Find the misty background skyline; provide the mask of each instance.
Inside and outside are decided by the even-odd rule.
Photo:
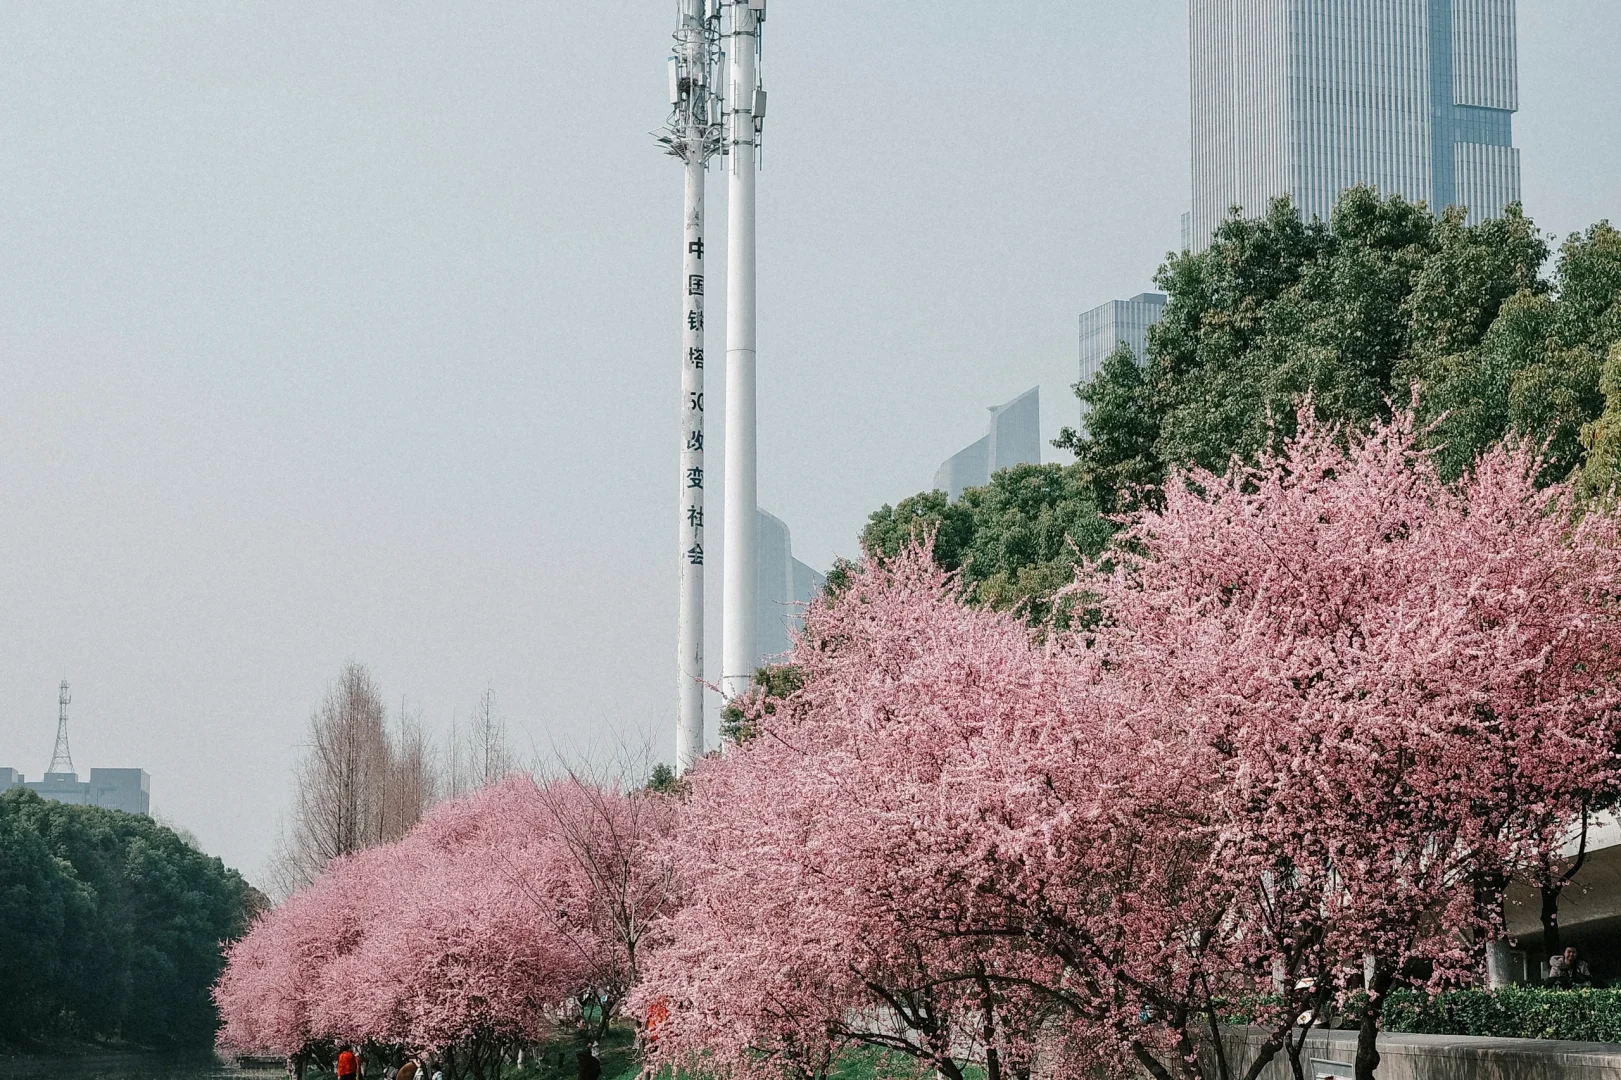
[[[0,9],[0,591],[0,763],[37,777],[51,757],[59,679],[70,680],[75,766],[146,768],[155,811],[255,878],[291,796],[293,762],[311,711],[348,659],[367,663],[393,706],[404,700],[438,734],[492,686],[519,750],[588,752],[643,738],[666,761],[673,753],[681,169],[648,136],[666,117],[665,67],[675,5],[527,5],[75,3],[15,2]],[[1076,315],[1149,288],[1189,202],[1187,30],[1182,0],[1102,5],[1035,0],[1011,20],[958,0],[856,7],[773,0],[762,66],[771,101],[759,187],[760,503],[791,526],[796,556],[820,569],[853,554],[868,512],[929,487],[939,462],[983,434],[987,407],[1040,384],[1045,440],[1075,421]],[[1528,214],[1557,236],[1621,214],[1621,71],[1614,61],[1621,9],[1576,0],[1519,5],[1521,108],[1514,123]],[[710,508],[720,514],[724,364],[708,365]],[[724,260],[711,267],[709,352],[724,355]],[[724,251],[724,171],[710,179],[710,246]],[[719,560],[712,560],[707,658],[719,673]]]

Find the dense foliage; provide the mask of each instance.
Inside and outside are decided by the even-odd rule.
[[[215,992],[225,1024],[223,1042],[235,1048],[327,1060],[336,1045],[368,1045],[439,1056],[451,1078],[491,1078],[516,1048],[539,1041],[565,1015],[592,1017],[603,1035],[638,976],[645,936],[668,899],[668,876],[659,851],[677,812],[673,799],[643,791],[628,794],[571,779],[542,785],[519,777],[436,808],[400,841],[339,858],[311,884],[259,920],[233,948]]]
[[[788,663],[759,667],[754,673],[748,694],[727,701],[720,713],[720,734],[725,744],[736,744],[750,740],[756,732],[754,716],[774,713],[778,702],[800,689],[803,682],[799,670]]]
[[[1606,382],[1605,361],[1621,340],[1621,233],[1604,222],[1566,240],[1550,268],[1549,242],[1518,209],[1472,227],[1455,208],[1436,218],[1422,205],[1361,188],[1347,192],[1328,221],[1304,222],[1287,200],[1278,200],[1260,219],[1226,221],[1207,250],[1170,257],[1155,280],[1169,298],[1163,319],[1151,332],[1143,364],[1124,346],[1107,359],[1096,379],[1075,389],[1089,407],[1085,432],[1066,429],[1056,445],[1076,453],[1074,466],[1017,466],[951,504],[943,492],[921,493],[874,512],[861,538],[866,551],[886,558],[933,531],[938,564],[963,571],[967,601],[1044,619],[1055,591],[1069,582],[1076,552],[1096,556],[1113,530],[1107,516],[1156,499],[1171,470],[1192,465],[1222,473],[1233,456],[1252,465],[1265,447],[1295,431],[1296,407],[1309,396],[1316,419],[1360,431],[1418,397],[1420,427],[1444,478],[1457,478],[1484,449],[1510,433],[1547,448],[1541,483],[1581,476],[1581,495],[1599,499],[1620,476],[1621,357]]]
[[[1581,438],[1584,455],[1582,470],[1577,482],[1579,492],[1585,501],[1614,506],[1617,489],[1621,482],[1621,341],[1612,346],[1601,373],[1600,388],[1605,400],[1604,410],[1597,419],[1582,429]]]
[[[1475,989],[1450,990],[1433,996],[1422,991],[1402,990],[1393,991],[1385,1007],[1386,1029],[1412,1033],[1621,1043],[1621,990],[1605,989],[1562,990],[1533,987],[1509,987],[1491,991]]]
[[[695,769],[673,860],[682,902],[639,990],[657,1063],[821,1078],[850,1043],[898,1051],[949,1078],[1025,1076],[1038,1060],[1055,1075],[1245,1076],[1192,1053],[1201,1032],[1220,1029],[1228,1002],[1266,1000],[1264,1057],[1302,1052],[1297,1017],[1365,996],[1357,1076],[1372,1077],[1382,1001],[1398,978],[1424,971],[1437,983],[1473,978],[1508,881],[1544,865],[1588,803],[1613,796],[1621,763],[1621,611],[1616,610],[1618,521],[1600,511],[1573,521],[1567,485],[1538,486],[1543,460],[1523,448],[1494,448],[1459,482],[1445,480],[1410,413],[1349,438],[1303,413],[1296,436],[1249,467],[1187,473],[1129,519],[1111,567],[1083,566],[1077,583],[1098,605],[1095,625],[1036,633],[1013,615],[962,603],[962,584],[917,547],[871,562],[811,610],[793,661],[800,687],[753,718],[756,737]]]
[[[893,557],[912,544],[931,538],[934,558],[943,569],[961,571],[966,600],[998,610],[1016,611],[1039,623],[1053,613],[1055,593],[1071,582],[1080,559],[1098,556],[1113,533],[1113,525],[1102,516],[1084,472],[1075,466],[1020,465],[997,473],[986,487],[967,489],[955,503],[940,491],[921,493],[873,513],[861,537],[864,550],[876,556]],[[846,576],[829,577],[835,589]]]
[[[1416,384],[1443,475],[1455,478],[1487,446],[1512,431],[1548,448],[1543,480],[1564,479],[1581,463],[1580,433],[1604,408],[1599,376],[1610,345],[1621,339],[1621,234],[1604,222],[1563,244],[1549,280],[1539,276],[1550,248],[1528,219],[1513,207],[1503,217],[1470,227],[1456,208],[1436,219],[1425,207],[1357,188],[1345,194],[1329,222],[1303,223],[1287,200],[1277,201],[1263,219],[1226,221],[1205,252],[1172,257],[1156,279],[1170,299],[1140,370],[1122,355],[1079,392],[1090,405],[1087,435],[1065,434],[1101,502],[1130,501],[1140,485],[1159,485],[1169,468],[1190,463],[1220,471],[1233,454],[1251,462],[1272,437],[1292,431],[1296,403],[1309,393],[1318,418],[1358,428],[1407,403]]]
[[[1173,257],[1159,278],[1172,300],[1142,366],[1118,351],[1082,395],[1093,405],[1088,435],[1067,434],[1076,463],[1007,469],[955,501],[927,492],[873,514],[863,536],[867,561],[837,567],[791,655],[723,714],[727,751],[635,790],[514,779],[439,808],[397,842],[339,858],[233,948],[216,992],[232,1044],[318,1058],[343,1042],[439,1056],[453,1078],[482,1078],[564,1016],[605,1026],[624,1003],[640,1024],[650,1072],[827,1080],[850,1051],[904,1055],[945,1080],[1122,1077],[1253,1080],[1280,1054],[1301,1074],[1307,1018],[1356,1015],[1358,1080],[1374,1077],[1380,1026],[1499,1025],[1525,1031],[1609,1030],[1608,998],[1414,997],[1476,979],[1513,881],[1558,893],[1575,824],[1621,795],[1621,533],[1613,489],[1621,470],[1621,235],[1603,224],[1567,242],[1547,279],[1548,244],[1517,211],[1482,225],[1353,190],[1327,223],[1303,224],[1285,202],[1260,221],[1228,221],[1208,252]],[[1220,1032],[1240,1014],[1266,1031],[1261,1055],[1241,1068],[1222,1054]],[[67,886],[39,919],[69,925],[79,902]],[[51,861],[18,848],[20,861],[49,879]]]
[[[234,870],[188,846],[176,833],[143,816],[47,801],[23,789],[0,793],[0,1031],[0,1043],[69,1038],[120,1040],[144,1046],[207,1047],[213,1043],[218,1018],[208,992],[223,966],[222,943],[241,934],[262,899]]]

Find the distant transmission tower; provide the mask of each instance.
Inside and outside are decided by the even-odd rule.
[[[657,134],[658,140],[685,165],[685,196],[683,218],[681,433],[679,488],[678,562],[679,566],[677,768],[682,773],[704,754],[704,663],[705,467],[704,447],[705,175],[710,158],[721,150],[721,101],[714,82],[719,61],[720,0],[680,0],[679,23],[669,64],[669,95],[672,111],[664,131]]]
[[[54,752],[47,772],[53,774],[73,774],[75,770],[72,763],[67,732],[68,706],[71,700],[69,693],[69,685],[65,679],[60,685],[59,698],[59,721]]]

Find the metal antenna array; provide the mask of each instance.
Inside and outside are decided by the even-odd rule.
[[[720,0],[680,0],[680,19],[669,64],[669,95],[672,111],[664,131],[657,134],[658,141],[685,164],[681,417],[679,554],[677,770],[683,772],[704,754],[704,510],[704,387],[705,175],[709,159],[721,150],[722,105],[714,76],[720,63]]]
[[[53,774],[74,774],[74,769],[70,753],[67,729],[68,717],[68,706],[71,700],[69,693],[69,684],[65,680],[60,683],[59,700],[59,721],[53,757],[47,772]]]

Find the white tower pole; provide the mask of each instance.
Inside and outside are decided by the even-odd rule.
[[[678,635],[678,724],[676,758],[678,772],[684,772],[704,754],[704,587],[704,377],[703,362],[704,202],[706,165],[699,154],[685,162],[686,213],[684,275],[685,289],[682,384],[682,422],[680,532],[680,609]]]
[[[748,691],[756,662],[757,543],[756,360],[756,214],[755,187],[759,133],[763,119],[765,95],[759,86],[757,63],[765,0],[732,0],[728,55],[730,78],[726,97],[729,188],[725,474],[722,694],[731,699]]]
[[[678,551],[679,578],[676,765],[682,773],[704,754],[704,580],[705,548],[704,391],[705,175],[709,158],[720,148],[719,112],[712,86],[718,51],[718,8],[711,12],[709,0],[681,0],[680,23],[670,67],[670,94],[673,110],[667,129],[659,138],[673,155],[684,160],[685,176],[682,295],[683,299]]]

